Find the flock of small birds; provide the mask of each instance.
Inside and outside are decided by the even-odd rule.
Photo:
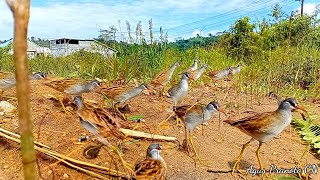
[[[151,81],[149,85],[144,83],[136,87],[130,87],[122,85],[107,87],[104,82],[96,80],[86,81],[79,79],[68,79],[48,80],[45,73],[40,72],[30,75],[30,80],[46,79],[45,85],[61,92],[65,96],[57,98],[65,112],[70,111],[64,107],[70,105],[79,117],[81,125],[92,134],[95,136],[100,145],[89,147],[84,151],[84,155],[90,158],[95,158],[97,153],[102,146],[106,146],[111,148],[118,153],[120,159],[126,168],[130,168],[127,163],[123,160],[121,154],[117,148],[110,143],[104,134],[107,128],[109,134],[119,139],[123,139],[126,137],[119,131],[120,127],[125,127],[126,116],[124,114],[126,107],[125,103],[129,100],[139,95],[146,90],[153,90],[153,95],[159,93],[159,97],[165,94],[172,100],[173,105],[172,109],[176,116],[177,121],[183,122],[185,129],[185,136],[182,149],[189,153],[193,151],[195,155],[195,161],[203,163],[198,154],[193,143],[192,134],[193,130],[199,125],[209,121],[213,115],[218,112],[224,113],[227,117],[222,105],[216,101],[212,101],[205,105],[200,104],[190,105],[181,105],[188,94],[189,86],[190,81],[198,81],[209,65],[205,64],[198,68],[200,61],[195,58],[193,66],[188,69],[184,72],[178,74],[182,77],[177,84],[172,85],[168,91],[164,92],[165,87],[169,84],[176,68],[180,66],[179,62],[174,63],[169,70],[161,72]],[[228,119],[224,121],[226,123],[237,128],[244,133],[252,137],[248,142],[244,144],[232,170],[232,174],[237,171],[242,174],[246,173],[238,167],[245,149],[251,142],[257,140],[259,143],[256,153],[260,168],[263,169],[263,165],[261,161],[260,152],[261,145],[269,141],[280,134],[290,123],[292,119],[291,112],[297,110],[307,111],[293,98],[287,98],[283,100],[278,98],[278,109],[272,112],[268,112],[258,113],[241,119],[235,120]],[[161,155],[162,145],[153,143],[148,147],[146,155],[146,159],[137,163],[132,170],[134,179],[166,179],[167,165]],[[112,101],[114,112],[125,121],[120,122],[111,117],[115,115],[103,107],[94,106],[84,102],[82,94],[91,92],[98,93],[106,97]],[[206,74],[214,80],[221,79],[238,74],[244,65],[240,64],[235,67],[228,67],[222,70],[212,71]],[[15,78],[2,78],[0,81],[0,88],[1,92],[0,97],[2,100],[4,91],[15,86],[16,82]]]

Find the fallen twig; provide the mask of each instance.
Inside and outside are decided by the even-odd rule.
[[[20,138],[20,135],[13,133],[2,128],[0,128],[0,131],[7,134],[14,136],[12,137]],[[51,149],[51,147],[45,145],[36,141],[34,141],[35,144],[40,146],[43,147],[48,148],[46,149]]]
[[[114,170],[112,169],[97,165],[88,163],[78,160],[74,159],[69,157],[45,148],[39,147],[36,145],[34,146],[35,150],[36,150],[54,158],[68,165],[81,171],[97,177],[97,175],[103,177],[103,176],[100,175],[90,171],[84,168],[78,166],[74,164],[77,164],[83,166],[89,167],[94,169],[98,169],[99,171],[103,170],[104,172],[104,174],[108,174],[108,175],[120,177],[124,178],[128,178],[127,174],[123,172]],[[20,143],[20,139],[19,139],[12,137],[9,135],[2,132],[0,132],[0,136],[4,137],[15,142]],[[12,136],[18,137],[17,136],[17,135],[9,131]],[[104,177],[103,180],[104,179],[108,179]]]
[[[221,170],[217,169],[217,170],[212,169],[208,169],[207,172],[214,173],[230,173],[232,172],[231,168],[230,170]]]
[[[148,133],[139,131],[132,130],[128,129],[120,128],[120,131],[126,135],[129,136],[133,137],[144,138],[158,140],[175,141],[176,139],[175,137],[165,136],[153,134]]]

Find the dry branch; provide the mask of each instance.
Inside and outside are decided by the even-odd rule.
[[[58,160],[72,167],[90,175],[102,179],[108,179],[108,178],[84,168],[85,167],[89,168],[93,170],[96,170],[100,172],[103,171],[104,174],[106,174],[117,177],[128,178],[127,174],[123,172],[114,170],[112,169],[97,165],[88,163],[78,160],[69,157],[61,154],[35,145],[34,147],[37,151],[41,152]],[[6,138],[15,142],[20,143],[20,140],[10,136],[18,136],[16,135],[11,135],[15,133],[13,133],[9,131],[10,135],[0,132],[0,136]]]
[[[174,137],[165,136],[152,134],[147,133],[138,131],[136,131],[128,129],[120,128],[120,131],[126,135],[128,136],[140,138],[144,138],[156,140],[174,141],[177,139]]]

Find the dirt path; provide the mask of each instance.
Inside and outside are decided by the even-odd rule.
[[[178,144],[170,142],[161,142],[165,149],[161,154],[166,161],[168,168],[167,179],[261,179],[260,177],[248,175],[244,176],[236,175],[232,177],[231,173],[211,173],[206,170],[230,170],[236,157],[239,153],[243,143],[247,142],[251,138],[236,129],[225,124],[223,124],[221,129],[224,135],[224,140],[220,143],[215,141],[218,137],[218,127],[219,121],[217,115],[209,122],[209,125],[195,130],[194,135],[194,139],[195,145],[201,157],[204,158],[211,167],[199,166],[195,167],[193,159],[186,154],[178,149]],[[55,107],[52,102],[43,96],[48,94],[59,95],[60,93],[52,89],[41,84],[41,82],[33,82],[33,86],[32,101],[35,139],[49,146],[54,150],[63,154],[70,154],[71,157],[103,166],[109,166],[114,167],[111,157],[107,151],[103,150],[99,154],[98,158],[90,160],[84,158],[82,154],[83,149],[94,142],[88,141],[82,144],[78,144],[74,143],[77,138],[88,133],[80,124],[76,114],[65,115],[59,107]],[[251,106],[250,98],[243,94],[237,93],[233,90],[229,90],[226,96],[227,89],[223,88],[206,88],[191,89],[185,104],[194,103],[198,100],[204,103],[216,100],[225,107],[231,118],[236,119],[249,115],[241,112],[248,110],[253,110],[259,112],[270,111],[276,109],[276,102],[267,98],[260,99],[260,106],[255,100]],[[164,97],[160,99],[154,96],[144,94],[138,98],[134,99],[130,101],[131,111],[127,116],[139,115],[143,116],[146,124],[137,129],[141,131],[151,131],[158,134],[175,136],[181,143],[184,137],[183,128],[175,125],[175,121],[171,120],[157,130],[156,125],[171,114],[170,107],[170,99]],[[282,134],[265,145],[261,149],[262,160],[267,169],[272,164],[284,168],[295,168],[306,146],[292,127],[286,129]],[[20,161],[18,144],[0,137],[0,171],[10,179],[22,179],[22,169]],[[42,176],[46,179],[94,179],[94,178],[61,164],[50,167],[48,166],[56,161],[39,154],[38,157]],[[124,156],[127,161],[132,164],[144,158],[146,150],[151,141],[144,140],[140,140],[136,142],[129,144],[124,143],[121,145]],[[251,164],[258,169],[258,163],[255,154],[258,143],[254,142],[245,152],[241,167],[244,169],[248,168]],[[12,131],[17,132],[17,115],[1,117],[0,124],[1,127]],[[308,152],[301,164],[319,164],[319,160]],[[92,99],[97,101],[101,101],[102,97],[94,94],[85,95],[85,99]],[[5,95],[13,96],[15,92],[14,90],[5,91]],[[311,176],[315,179],[320,179],[320,174]],[[316,107],[315,111],[319,112],[319,107]],[[221,115],[221,120],[227,118]],[[15,106],[16,102],[11,101]]]

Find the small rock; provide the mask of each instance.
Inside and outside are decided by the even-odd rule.
[[[53,174],[52,173],[52,171],[50,170],[46,173],[49,175]]]
[[[2,167],[5,169],[8,169],[9,167],[10,166],[6,165]]]
[[[271,153],[274,155],[275,155],[279,154],[276,152]]]
[[[69,177],[69,175],[65,173],[64,173],[62,177],[60,178],[63,179],[68,179]]]
[[[15,108],[12,104],[6,101],[0,101],[0,115],[4,115],[4,114],[12,112]]]

